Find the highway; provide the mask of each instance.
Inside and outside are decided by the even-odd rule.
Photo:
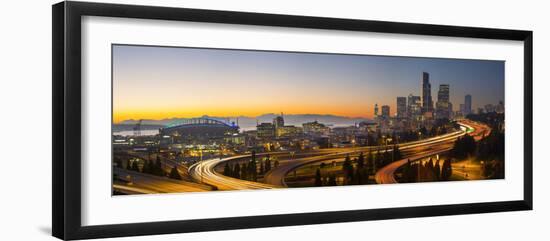
[[[266,174],[264,180],[269,184],[281,186],[286,186],[284,179],[288,173],[295,169],[308,164],[329,160],[342,158],[349,154],[355,154],[361,152],[376,150],[379,147],[363,147],[361,148],[339,148],[340,152],[333,154],[285,161],[280,161],[281,165],[275,169]],[[437,147],[450,142],[472,130],[473,128],[469,125],[462,123],[462,130],[423,140],[405,143],[399,145],[399,149],[405,153],[412,152],[416,154],[421,153],[425,156],[432,153],[436,154],[448,150],[449,147],[441,148],[437,148]],[[385,152],[385,150],[381,150],[381,152]]]
[[[419,154],[396,161],[389,164],[380,169],[375,175],[375,179],[378,184],[391,184],[398,183],[395,177],[395,172],[402,166],[406,164],[408,159],[413,162],[420,160],[424,158],[450,150],[452,146],[454,139],[445,138],[438,146],[434,146],[434,151],[422,152]],[[467,133],[473,136],[476,141],[480,140],[491,132],[491,130],[488,126],[477,123],[470,121],[463,121],[459,123],[467,129],[461,136]]]
[[[259,189],[269,189],[276,188],[276,186],[257,182],[242,180],[230,177],[218,173],[213,169],[220,163],[237,159],[248,157],[251,155],[241,155],[227,158],[219,159],[214,159],[204,160],[193,165],[189,168],[189,172],[194,180],[200,183],[205,183],[210,185],[215,186],[220,190],[236,190]]]
[[[161,177],[127,170],[119,168],[113,168],[113,172],[120,179],[126,180],[126,182],[120,181],[114,181],[113,185],[113,189],[123,193],[130,194],[143,193],[141,194],[160,193],[194,192],[210,191],[212,189],[199,184],[172,179],[165,177]]]
[[[280,165],[269,172],[264,176],[265,183],[254,182],[228,177],[216,172],[214,168],[218,165],[226,161],[249,157],[249,155],[244,155],[221,159],[213,159],[205,160],[190,167],[189,172],[196,181],[201,181],[207,184],[215,186],[220,190],[268,189],[286,186],[284,179],[287,174],[293,170],[304,165],[327,160],[345,157],[345,155],[376,150],[377,146],[362,147],[338,148],[323,149],[311,152],[311,156],[296,159],[280,160]],[[422,158],[419,156],[428,156],[446,151],[450,148],[449,144],[453,142],[459,137],[467,133],[486,133],[486,129],[479,128],[475,123],[467,121],[460,121],[461,130],[443,135],[422,140],[411,142],[403,143],[399,145],[400,150],[409,152],[420,153],[412,158]],[[384,173],[380,173],[379,178],[391,179],[395,170],[400,167],[400,160],[391,164],[395,169],[386,169],[387,177],[382,177]]]

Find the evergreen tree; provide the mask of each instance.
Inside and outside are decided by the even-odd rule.
[[[381,167],[383,164],[383,156],[379,148],[377,148],[377,151],[375,157],[375,163],[376,163],[375,167],[376,167],[375,169],[376,171],[376,168]]]
[[[316,170],[315,181],[315,186],[322,186],[322,181],[320,169],[319,168]]]
[[[399,148],[395,143],[393,146],[392,155],[393,153],[393,160],[396,161],[403,159],[402,153],[401,152]]]
[[[358,169],[362,169],[365,165],[364,160],[365,162],[365,159],[363,153],[364,152],[361,152],[358,157],[357,160],[357,165]]]
[[[414,177],[416,174],[416,169],[414,169],[411,163],[410,159],[408,159],[406,164],[403,168],[403,173],[402,182],[408,183],[410,182],[414,182]]]
[[[149,165],[150,161],[149,160],[145,160],[145,162],[142,168],[142,172],[145,173],[150,173],[149,166],[150,168],[150,163]]]
[[[136,159],[132,164],[132,171],[133,171],[139,172],[140,170],[139,171],[138,161],[140,160]]]
[[[434,163],[432,158],[430,158],[428,162],[426,164],[427,173],[426,174],[428,181],[432,181],[435,180],[435,176]]]
[[[437,180],[441,180],[441,171],[440,160],[437,160],[435,165],[434,168],[435,179]]]
[[[270,171],[271,169],[271,161],[269,155],[266,157],[266,163],[265,165],[266,173]]]
[[[336,176],[333,174],[332,173],[329,177],[327,185],[330,186],[336,186],[337,184],[336,180]]]
[[[350,159],[349,155],[348,154],[345,158],[344,163],[343,161],[342,169],[345,175],[345,182],[346,184],[350,182],[353,178],[354,170],[353,165]]]
[[[154,174],[154,168],[155,170],[154,162],[150,160],[151,161],[149,161],[145,164],[147,164],[147,170],[148,172],[146,173],[150,174]]]
[[[246,164],[244,163],[242,163],[240,168],[241,172],[240,177],[241,179],[246,180],[248,178]]]
[[[249,175],[248,175],[250,180],[255,181],[257,181],[257,167],[256,163],[255,158],[249,162],[249,166],[248,171]]]
[[[240,173],[241,173],[240,169],[240,165],[239,163],[235,163],[234,166],[233,173],[233,177],[237,178],[241,178]]]
[[[354,179],[355,179],[353,183],[355,184],[359,184],[359,185],[364,183],[364,169],[362,168],[356,168],[355,175],[354,174]]]
[[[169,175],[169,179],[170,178],[178,180],[182,180],[181,176],[178,171],[176,166],[173,166]]]
[[[265,170],[264,161],[261,161],[260,164],[260,174],[263,175],[265,174]]]
[[[452,174],[452,170],[451,161],[448,159],[443,162],[443,164],[441,174],[441,180],[446,181],[450,180],[450,178]]]
[[[459,159],[463,159],[474,154],[476,150],[477,145],[474,138],[467,134],[462,137],[458,138],[455,142],[453,148],[451,152],[453,156]]]
[[[229,165],[229,162],[226,162],[224,167],[223,174],[225,176],[231,176],[231,169]]]
[[[162,164],[160,158],[160,157],[157,153],[156,157],[153,170],[154,169],[153,173],[154,175],[163,176],[165,175],[164,170],[162,168]]]

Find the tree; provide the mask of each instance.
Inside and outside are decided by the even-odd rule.
[[[426,179],[429,181],[433,181],[435,178],[434,163],[432,158],[429,158],[429,160],[426,164]]]
[[[136,159],[133,163],[132,161],[132,171],[134,171],[139,172],[140,170],[139,171],[138,161],[140,160]]]
[[[261,161],[260,164],[260,174],[263,175],[266,173],[265,170],[264,161]]]
[[[315,186],[322,186],[322,182],[320,169],[318,168],[317,167],[315,178]]]
[[[244,163],[242,163],[240,169],[241,170],[240,177],[241,179],[246,180],[247,178],[247,171],[246,164]]]
[[[326,185],[331,186],[336,186],[337,184],[336,180],[336,176],[333,174],[332,173],[329,177],[328,184]]]
[[[451,152],[453,156],[459,159],[463,159],[468,157],[474,154],[476,150],[476,144],[475,139],[471,136],[467,134],[462,137],[458,138],[455,142],[453,148]]]
[[[401,181],[405,183],[414,182],[416,175],[417,170],[414,168],[410,160],[411,159],[408,159],[406,165],[404,165],[403,170],[402,180]]]
[[[436,180],[440,180],[441,178],[441,171],[440,160],[437,160],[435,165],[433,169],[434,169],[434,175]]]
[[[231,171],[231,169],[229,165],[229,162],[226,162],[224,167],[223,174],[225,176],[232,176]]]
[[[257,165],[255,159],[255,158],[249,162],[248,169],[248,178],[252,180],[253,181],[257,181]]]
[[[145,160],[145,162],[142,168],[142,172],[145,173],[150,173],[149,167],[150,169],[150,163],[149,165],[150,161],[149,160]]]
[[[173,166],[169,175],[169,179],[170,178],[178,180],[182,180],[181,176],[178,171],[176,166]]]
[[[366,173],[364,168],[360,168],[358,167],[355,172],[354,179],[355,179],[354,182],[355,184],[359,184],[360,185],[366,183],[365,179]]]
[[[266,173],[270,171],[271,169],[271,163],[270,156],[268,155],[266,156],[265,167]]]
[[[393,153],[393,161],[401,160],[403,158],[399,148],[395,143],[393,146],[392,155]]]
[[[351,162],[349,154],[345,157],[345,159],[343,163],[342,169],[345,175],[345,182],[346,184],[350,182],[353,178],[354,170],[352,162]]]
[[[361,152],[358,157],[357,160],[357,165],[358,169],[362,169],[365,165],[364,161],[365,159],[363,153],[364,152]]]
[[[241,178],[240,173],[241,173],[240,169],[240,165],[239,163],[235,163],[234,166],[233,173],[233,177],[237,178]]]
[[[126,165],[126,169],[128,170],[132,170],[132,161],[129,159],[128,158]]]
[[[446,181],[450,180],[450,178],[452,174],[452,170],[451,161],[448,159],[443,162],[443,164],[441,174],[441,180]]]
[[[159,176],[164,176],[165,174],[164,170],[162,168],[162,163],[160,159],[160,155],[158,154],[157,153],[153,169],[153,174]]]

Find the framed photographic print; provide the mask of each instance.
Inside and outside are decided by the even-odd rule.
[[[78,239],[328,223],[523,210],[532,210],[532,31],[526,31],[252,13],[66,1],[53,5],[53,235],[62,239]]]

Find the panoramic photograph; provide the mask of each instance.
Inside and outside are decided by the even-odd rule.
[[[320,53],[132,45],[113,44],[112,53],[112,195],[124,195],[294,188],[323,188],[354,185],[403,184],[418,183],[491,180],[505,178],[505,142],[504,61]]]

